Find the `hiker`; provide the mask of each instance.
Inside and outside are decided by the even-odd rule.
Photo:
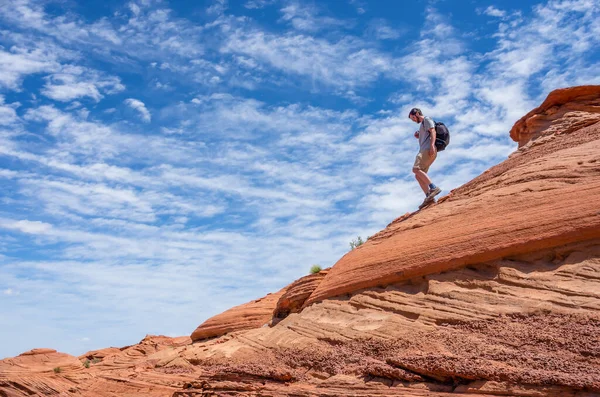
[[[417,108],[412,108],[409,114],[409,118],[416,123],[420,124],[420,129],[413,134],[419,141],[419,152],[416,157],[412,170],[418,182],[426,197],[423,202],[419,207],[420,209],[436,201],[434,197],[442,191],[432,182],[427,173],[431,165],[435,160],[437,156],[437,150],[435,145],[436,139],[436,135],[435,122],[430,118],[423,115],[421,110]]]

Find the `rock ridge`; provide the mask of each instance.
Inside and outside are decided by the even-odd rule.
[[[568,133],[600,121],[600,85],[587,85],[582,86],[560,89],[551,92],[543,103],[537,108],[531,111],[514,124],[510,132],[510,136],[521,147],[543,135],[559,133]]]
[[[521,147],[506,160],[454,191],[426,210],[402,215],[358,248],[346,254],[331,269],[299,279],[278,292],[228,310],[204,322],[188,337],[147,336],[134,346],[96,350],[76,358],[50,349],[36,349],[0,362],[0,397],[43,395],[113,397],[118,396],[270,396],[311,397],[356,396],[450,397],[455,396],[600,397],[600,136],[600,124],[594,117],[600,86],[586,86],[554,91],[543,104],[516,123],[511,134]]]

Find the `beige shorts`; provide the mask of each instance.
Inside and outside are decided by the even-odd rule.
[[[437,157],[437,151],[432,155],[429,154],[429,149],[418,153],[416,157],[414,162],[413,169],[418,169],[426,173],[427,173],[431,165]]]

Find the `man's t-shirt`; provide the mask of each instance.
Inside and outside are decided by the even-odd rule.
[[[435,128],[435,122],[429,117],[425,116],[423,121],[420,125],[419,134],[419,138],[420,152],[427,150],[429,150],[431,143],[431,138],[429,130],[431,128]]]

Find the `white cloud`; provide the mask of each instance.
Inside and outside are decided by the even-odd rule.
[[[136,4],[132,2],[131,1],[128,5],[128,6],[133,14],[137,17],[140,13],[141,10],[139,6]]]
[[[28,121],[33,121],[47,125],[45,131],[56,139],[55,146],[48,146],[45,154],[49,157],[46,161],[48,163],[80,160],[85,163],[102,162],[119,156],[121,161],[125,163],[129,161],[163,161],[175,164],[183,163],[188,164],[194,164],[198,149],[203,147],[203,142],[185,142],[173,138],[153,135],[128,133],[123,131],[119,125],[107,125],[100,122],[83,120],[71,113],[61,111],[51,106],[39,106],[41,107],[28,109],[24,117]]]
[[[485,15],[502,18],[503,17],[506,15],[506,12],[497,8],[493,6],[488,6],[483,12]]]
[[[44,11],[44,4],[40,4],[29,0],[13,0],[10,5],[0,6],[0,16],[3,18],[24,28],[31,28],[54,37],[64,42],[78,42],[88,44],[93,43],[98,40],[115,45],[120,45],[121,43],[115,31],[106,19],[101,19],[92,24],[87,25],[70,13],[61,16],[51,17]]]
[[[210,14],[214,14],[219,15],[223,14],[228,7],[228,0],[212,0],[215,2],[211,6],[207,8],[207,13]]]
[[[42,90],[42,94],[55,100],[64,102],[71,101],[78,98],[89,97],[98,103],[103,97],[101,91],[108,94],[113,94],[124,90],[125,86],[121,83],[119,78],[114,76],[103,77],[99,72],[78,66],[67,65],[62,67],[60,72],[49,75],[46,79],[46,83]]]
[[[0,125],[9,126],[14,124],[18,122],[19,118],[16,112],[16,110],[21,104],[17,102],[16,103],[6,104],[4,102],[4,96],[0,95]]]
[[[383,40],[393,40],[398,39],[401,35],[400,30],[392,28],[384,19],[378,19],[371,22],[369,30],[374,35],[376,39]]]
[[[134,188],[125,189],[102,184],[42,179],[38,178],[22,178],[20,182],[22,195],[30,197],[32,201],[37,200],[46,207],[46,212],[55,216],[68,213],[86,216],[124,219],[137,222],[155,222],[159,216],[173,214],[192,214],[196,217],[210,217],[224,210],[217,202],[207,202],[199,194],[193,199],[174,194],[168,192],[167,180],[160,180],[159,186],[164,190],[154,190],[146,183],[144,191],[138,191]],[[168,178],[164,175],[158,178]]]
[[[366,13],[367,11],[367,3],[361,0],[349,0],[349,4],[350,4],[355,7],[358,14],[361,15]]]
[[[5,169],[0,169],[0,177],[6,178],[8,179],[12,179],[20,175],[19,172],[14,171]]]
[[[522,77],[527,77],[556,65],[559,61],[572,62],[586,55],[591,48],[595,48],[600,42],[594,22],[600,13],[598,5],[586,0],[572,0],[563,2],[551,1],[544,5],[539,5],[534,8],[534,15],[527,20],[516,18],[508,27],[501,25],[501,29],[498,35],[498,48],[491,54],[493,58],[490,69],[502,78],[511,79]]]
[[[8,229],[17,230],[24,233],[31,234],[45,234],[51,231],[52,225],[44,222],[36,221],[22,220],[16,221],[5,219],[0,218],[0,227]]]
[[[90,24],[75,14],[68,12],[62,15],[53,16],[46,13],[43,5],[30,0],[15,0],[9,5],[0,5],[0,18],[24,29],[30,29],[53,38],[66,46],[84,47],[89,50],[93,50],[102,55],[105,61],[130,64],[129,60],[123,58],[123,55],[136,59],[165,59],[170,54],[188,59],[197,57],[203,53],[203,44],[197,39],[203,28],[185,19],[173,18],[169,9],[153,7],[141,3],[133,4],[129,10],[139,11],[128,19],[115,19],[110,21],[105,17]],[[222,4],[224,0],[217,0],[217,5]]]
[[[278,0],[248,0],[243,6],[249,9],[261,9],[267,7],[267,6],[275,4]]]
[[[151,115],[144,103],[139,100],[131,98],[129,98],[124,101],[124,103],[132,108],[137,111],[140,115],[143,121],[147,123],[151,121]]]
[[[310,32],[317,32],[324,29],[330,30],[336,27],[343,27],[348,25],[347,22],[328,16],[319,16],[319,9],[314,5],[303,4],[297,1],[290,1],[279,11],[283,14],[281,20],[283,21],[290,22],[295,29]]]
[[[51,48],[40,46],[32,49],[13,46],[8,52],[0,47],[0,87],[2,87],[14,90],[18,89],[24,77],[28,75],[44,72],[50,72],[59,68],[59,59],[57,55],[51,51]]]
[[[284,72],[308,77],[321,84],[348,88],[365,86],[375,81],[384,73],[392,70],[391,59],[388,55],[382,54],[373,49],[365,48],[364,43],[358,39],[349,37],[334,42],[303,35],[290,35],[280,36],[256,30],[236,30],[225,44],[221,51],[228,53],[244,54]]]

